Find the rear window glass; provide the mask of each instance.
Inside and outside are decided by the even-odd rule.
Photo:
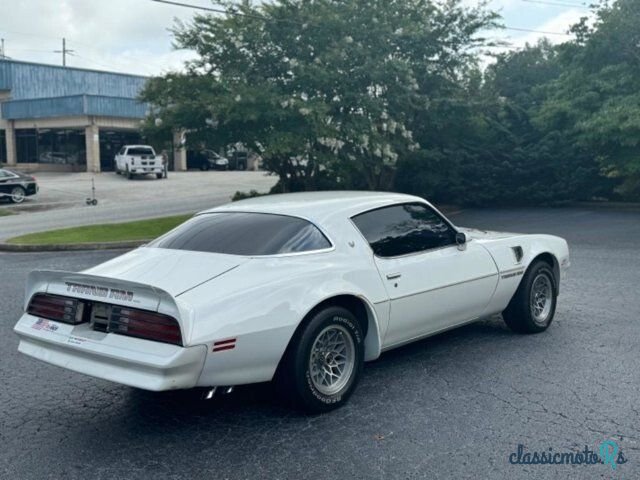
[[[149,155],[153,155],[154,153],[152,149],[150,148],[129,148],[127,152],[128,155],[137,156]]]
[[[148,244],[149,247],[251,256],[304,252],[329,248],[331,244],[318,228],[304,219],[281,215],[257,213],[235,213],[230,212],[204,214],[194,217],[167,234]]]

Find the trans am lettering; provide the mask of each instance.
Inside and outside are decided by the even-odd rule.
[[[92,285],[74,283],[72,282],[65,282],[67,288],[67,292],[93,296],[93,297],[106,298],[124,301],[133,301],[134,293],[130,291],[118,289],[114,289]]]
[[[133,296],[134,296],[133,292],[129,291],[115,289],[111,289],[110,291],[109,298],[118,300],[131,301],[133,300]]]

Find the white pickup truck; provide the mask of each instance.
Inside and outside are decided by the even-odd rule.
[[[115,170],[117,174],[125,174],[130,180],[135,175],[155,174],[158,179],[166,177],[166,167],[164,164],[162,156],[156,155],[153,147],[146,145],[124,145],[115,157]]]

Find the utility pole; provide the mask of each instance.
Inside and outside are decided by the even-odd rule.
[[[2,38],[0,40],[0,59],[4,59],[5,57],[5,40],[6,39]]]
[[[73,55],[74,51],[75,50],[67,49],[66,46],[66,38],[62,38],[62,50],[55,50],[54,53],[62,53],[62,65],[66,67],[66,56],[69,55]]]

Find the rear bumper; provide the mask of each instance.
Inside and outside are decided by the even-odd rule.
[[[38,317],[24,314],[13,330],[20,338],[18,351],[36,359],[77,372],[122,384],[147,390],[156,391],[191,388],[195,386],[202,370],[207,352],[207,346],[182,347],[108,333],[95,332],[86,324],[76,326],[50,321],[37,323]]]
[[[143,167],[132,167],[131,169],[131,173],[136,174],[163,173],[165,169],[161,166],[145,166]]]

